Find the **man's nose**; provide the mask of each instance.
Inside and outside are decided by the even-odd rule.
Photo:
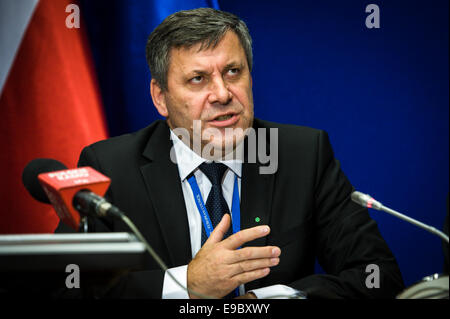
[[[225,105],[227,104],[231,101],[232,97],[232,94],[231,94],[222,78],[217,78],[212,82],[211,93],[209,96],[209,104],[218,103]]]

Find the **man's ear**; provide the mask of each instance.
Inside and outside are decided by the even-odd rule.
[[[160,115],[167,117],[168,115],[168,111],[166,105],[165,97],[163,92],[161,88],[154,78],[153,80],[152,78],[150,85],[150,92],[152,99],[153,103]]]

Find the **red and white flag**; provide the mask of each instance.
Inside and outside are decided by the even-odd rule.
[[[23,169],[30,160],[40,157],[55,158],[69,167],[75,167],[80,153],[84,146],[107,137],[107,129],[93,63],[86,35],[86,30],[82,20],[79,28],[67,28],[66,19],[72,12],[66,12],[67,6],[76,2],[67,0],[2,0],[0,7],[0,94],[0,162],[2,170],[0,181],[0,233],[34,233],[53,232],[59,220],[52,207],[35,201],[27,192],[22,183],[21,177]]]

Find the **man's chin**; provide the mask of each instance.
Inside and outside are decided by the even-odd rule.
[[[244,136],[234,137],[234,138],[209,141],[203,141],[202,153],[201,157],[211,160],[233,160],[238,159],[238,153],[235,152],[240,145],[244,138]]]

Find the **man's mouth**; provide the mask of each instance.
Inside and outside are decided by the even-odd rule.
[[[218,117],[217,117],[213,120],[218,121],[222,121],[230,119],[233,115],[234,114],[229,114],[225,115],[222,115]]]
[[[209,124],[216,127],[227,127],[235,124],[239,119],[239,114],[233,113],[226,113],[228,114],[223,114],[215,117],[213,120],[209,121]]]

